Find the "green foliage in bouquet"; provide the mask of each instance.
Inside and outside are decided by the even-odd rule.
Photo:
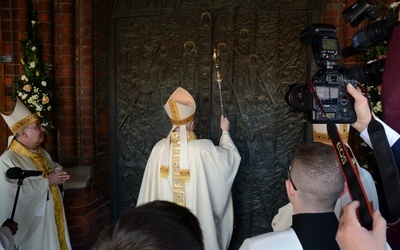
[[[52,70],[52,64],[47,63],[41,58],[42,44],[38,36],[38,21],[32,20],[25,34],[25,38],[21,40],[22,51],[23,57],[20,61],[23,72],[21,79],[15,82],[15,88],[16,94],[39,118],[42,126],[49,132],[49,130],[54,128],[52,121],[48,118],[49,112],[53,111],[54,107],[53,93],[54,85],[53,79],[50,75]]]

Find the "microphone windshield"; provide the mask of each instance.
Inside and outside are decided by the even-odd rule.
[[[9,169],[6,171],[6,176],[10,179],[20,179],[22,177],[23,173],[22,169],[18,167],[14,167]]]
[[[18,167],[14,167],[7,170],[6,175],[9,179],[21,179],[21,180],[28,177],[39,176],[43,173],[42,172],[37,170],[22,170],[22,169]]]
[[[345,58],[359,54],[363,52],[365,50],[356,49],[352,46],[348,46],[348,47],[343,48],[341,52],[342,56]]]

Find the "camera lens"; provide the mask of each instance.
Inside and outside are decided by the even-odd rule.
[[[358,49],[364,49],[374,44],[378,44],[379,43],[390,39],[395,25],[397,20],[395,15],[390,14],[381,20],[371,24],[354,34],[352,38],[352,44],[353,48]]]
[[[370,85],[371,86],[375,86],[381,83],[385,64],[385,59],[383,59],[372,63],[364,65],[358,66],[348,69],[346,73],[346,77],[349,79],[354,79],[364,84]]]
[[[304,84],[291,84],[290,86],[289,84],[289,89],[286,93],[285,96],[285,100],[286,102],[293,111],[304,111],[303,89],[305,87]]]

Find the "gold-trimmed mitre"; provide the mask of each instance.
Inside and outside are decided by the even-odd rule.
[[[17,97],[17,101],[14,110],[10,115],[6,115],[2,113],[1,114],[6,123],[14,135],[19,131],[25,127],[39,120],[37,116],[29,110],[21,100]]]
[[[190,93],[184,89],[179,86],[172,94],[164,106],[164,108],[173,125],[176,126],[180,126],[185,125],[192,121],[195,115],[196,108],[196,104],[194,99]]]

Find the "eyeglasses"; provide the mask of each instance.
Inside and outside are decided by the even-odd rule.
[[[290,174],[291,166],[289,166],[289,168],[287,170],[288,179],[289,179],[295,191],[296,190],[297,192],[297,188],[293,182],[293,181]]]
[[[37,130],[41,130],[42,127],[41,124],[37,124],[33,127],[27,127],[24,129],[32,129]]]

